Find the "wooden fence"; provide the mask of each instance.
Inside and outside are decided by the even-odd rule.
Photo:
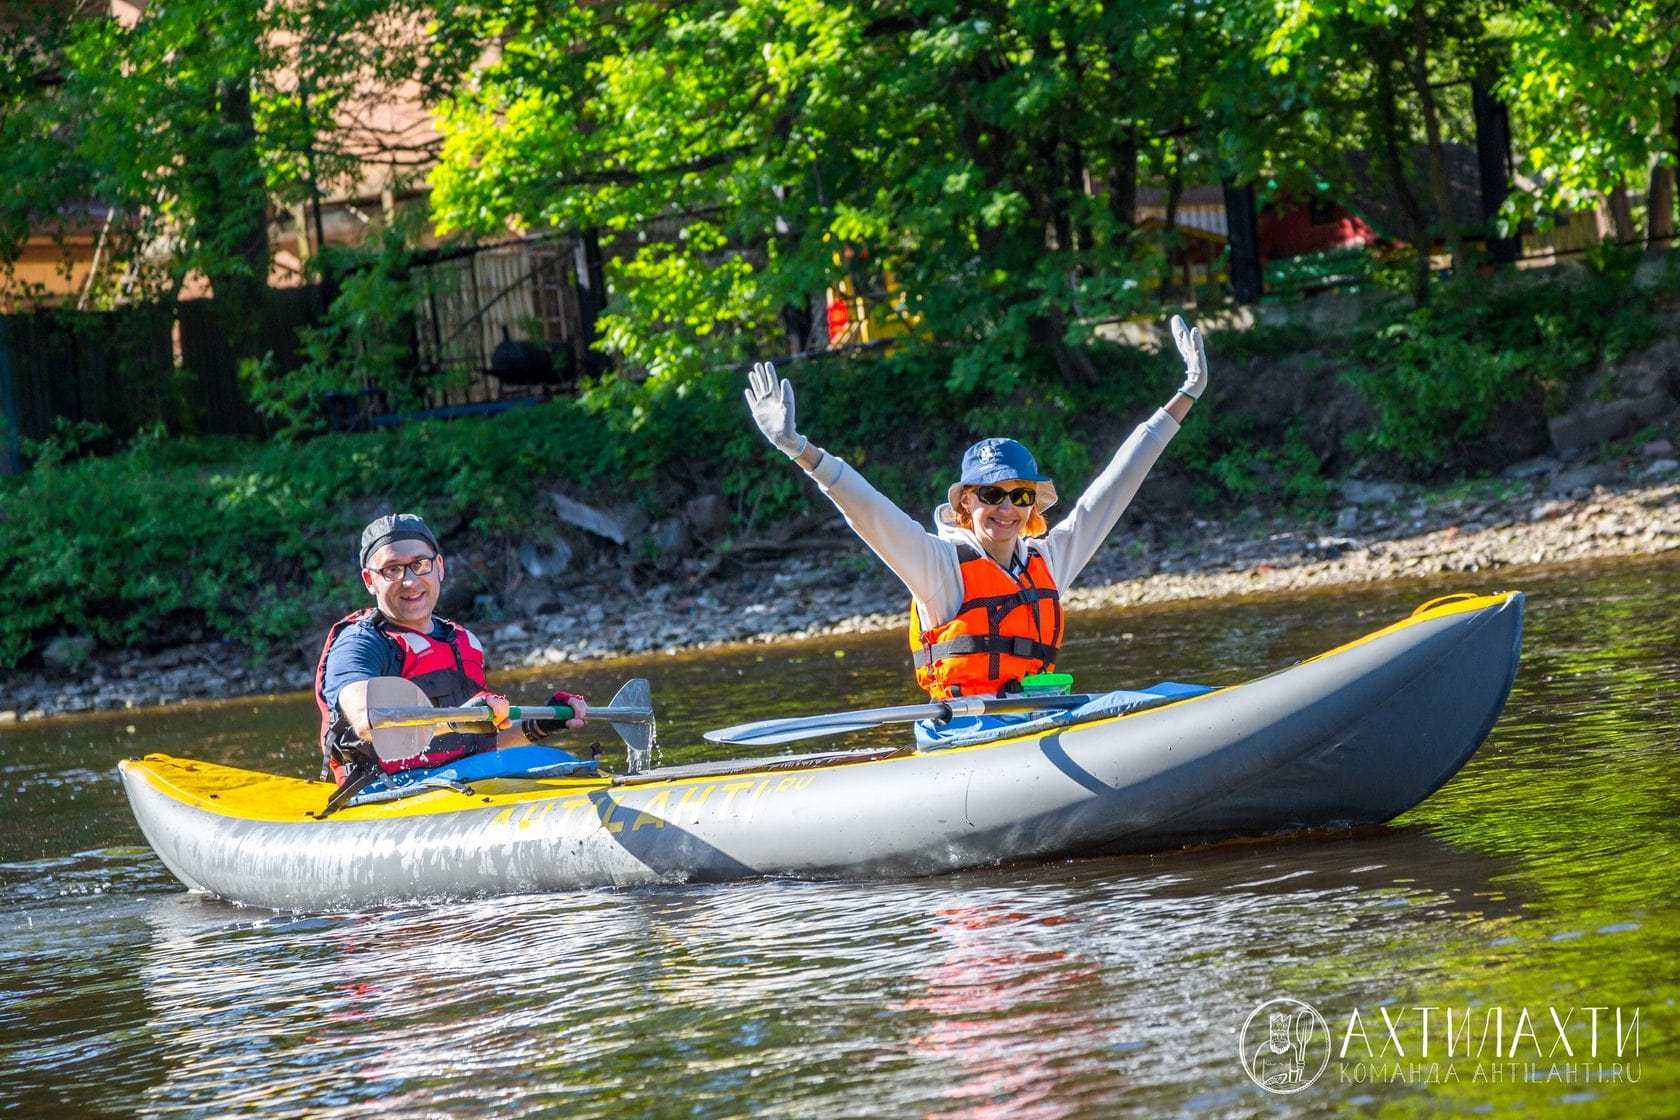
[[[102,424],[111,443],[121,442],[154,423],[170,424],[180,388],[172,360],[171,318],[158,307],[142,306],[107,312],[48,311],[0,317],[0,472],[18,471],[21,440],[43,440],[53,435],[58,419]]]
[[[173,434],[265,435],[269,427],[250,404],[239,381],[238,359],[228,342],[229,330],[224,314],[241,314],[241,309],[220,309],[212,299],[184,300],[173,306],[141,305],[94,313],[53,309],[0,317],[0,473],[15,473],[20,467],[21,441],[49,439],[60,421],[96,423],[106,432],[94,445],[98,450],[120,446],[144,429],[159,424]],[[280,371],[297,367],[296,331],[318,316],[319,294],[312,288],[271,290],[259,330],[259,347],[271,352]]]

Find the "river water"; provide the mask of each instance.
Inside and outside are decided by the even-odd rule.
[[[330,917],[276,916],[185,893],[145,847],[114,774],[116,759],[155,750],[304,775],[313,771],[313,704],[300,695],[58,719],[0,731],[0,998],[0,1111],[10,1115],[614,1116],[995,1117],[1436,1115],[1675,1116],[1680,1110],[1680,742],[1680,564],[1669,560],[1561,573],[1532,581],[1522,667],[1504,717],[1466,770],[1420,807],[1385,828],[1147,855],[1075,859],[914,880],[832,883],[776,880],[481,900]],[[1169,679],[1232,683],[1371,631],[1432,596],[1465,587],[1436,582],[1074,616],[1065,663],[1087,687]],[[667,763],[709,757],[698,730],[762,716],[907,701],[905,654],[896,635],[588,665],[565,681],[602,700],[629,675],[652,679]],[[1261,1002],[1288,995],[1313,1006],[1335,1053],[1314,1085],[1286,1097],[1256,1088],[1237,1057],[1239,1033]],[[561,680],[550,672],[499,678],[517,698],[534,699]]]

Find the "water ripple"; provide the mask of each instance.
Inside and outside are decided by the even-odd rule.
[[[976,870],[932,879],[831,883],[779,880],[450,902],[328,917],[271,916],[182,892],[141,843],[116,784],[90,744],[175,750],[273,769],[295,713],[273,704],[247,727],[198,712],[149,734],[75,740],[76,721],[4,733],[4,782],[23,792],[1,863],[0,1110],[17,1116],[548,1116],[1076,1118],[1123,1115],[1328,1115],[1342,1109],[1425,1115],[1446,1111],[1650,1113],[1679,1090],[1672,1065],[1653,1064],[1642,1084],[1523,1094],[1523,1086],[1455,1093],[1384,1084],[1333,1087],[1283,1103],[1261,1097],[1233,1058],[1235,1031],[1260,1001],[1288,993],[1322,1006],[1644,1001],[1658,1034],[1672,1021],[1680,910],[1673,900],[1680,616],[1663,582],[1637,570],[1621,578],[1568,577],[1534,589],[1524,668],[1506,718],[1466,771],[1412,814],[1385,828],[1142,856],[1110,856]],[[1212,648],[1229,679],[1307,655],[1368,625],[1325,634],[1326,596],[1259,604],[1127,613],[1125,626],[1160,642],[1083,643],[1082,670],[1126,681],[1199,677]],[[735,715],[710,686],[730,654],[660,663],[674,733]],[[859,704],[890,700],[899,688],[897,640],[848,640],[847,672]],[[819,693],[832,657],[789,657],[773,689],[750,653],[740,663],[767,713]],[[1416,588],[1338,593],[1348,613],[1402,614],[1419,595]],[[591,667],[597,691],[625,667]]]

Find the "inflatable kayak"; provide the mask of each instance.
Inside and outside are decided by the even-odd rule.
[[[973,744],[925,751],[906,746],[673,767],[632,776],[587,775],[458,783],[394,801],[353,806],[318,820],[331,785],[158,755],[121,763],[121,778],[142,831],[161,859],[184,884],[236,902],[289,911],[361,908],[394,901],[687,880],[715,881],[762,875],[825,877],[925,874],[996,862],[1106,850],[1144,850],[1234,836],[1386,821],[1428,797],[1466,762],[1493,726],[1515,677],[1522,628],[1523,595],[1514,593],[1433,601],[1398,623],[1268,676],[1144,708]]]

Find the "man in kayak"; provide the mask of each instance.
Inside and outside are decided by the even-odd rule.
[[[373,762],[367,693],[370,678],[395,676],[414,681],[437,708],[481,704],[490,710],[496,731],[480,733],[448,732],[434,736],[425,752],[398,765],[397,770],[437,766],[480,751],[539,742],[560,729],[558,721],[526,720],[516,727],[508,721],[509,700],[487,686],[483,645],[468,629],[434,615],[446,564],[430,526],[414,514],[394,514],[375,519],[362,532],[358,555],[362,580],[377,606],[356,611],[335,623],[327,635],[316,671],[315,690],[322,717],[321,738],[324,766],[340,785]],[[588,707],[582,696],[559,690],[550,701],[572,707],[576,716],[563,724],[568,728],[583,727]]]
[[[1027,448],[1013,439],[983,439],[964,453],[960,477],[935,512],[933,534],[872,487],[854,468],[813,444],[796,430],[793,388],[768,362],[754,365],[745,395],[755,421],[766,438],[808,472],[860,537],[905,584],[911,593],[910,638],[917,682],[935,699],[1019,691],[1023,678],[1052,671],[1062,636],[1061,592],[1070,586],[1108,535],[1207,384],[1207,365],[1201,334],[1174,315],[1170,328],[1186,367],[1186,380],[1170,401],[1134,430],[1060,524],[1048,529],[1043,514],[1058,500],[1054,482],[1042,473]]]

